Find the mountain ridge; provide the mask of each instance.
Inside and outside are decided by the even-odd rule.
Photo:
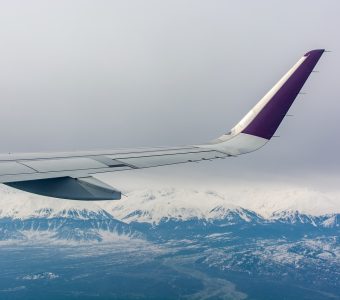
[[[301,191],[288,191],[285,195],[291,195],[287,198],[282,196],[275,199],[268,199],[268,195],[254,194],[252,198],[249,191],[244,194],[240,194],[238,200],[234,192],[229,195],[221,194],[214,191],[194,190],[169,188],[140,190],[128,192],[126,197],[119,201],[101,201],[93,202],[64,200],[37,196],[7,188],[0,188],[0,218],[24,219],[41,218],[73,218],[86,220],[93,219],[113,218],[127,223],[136,222],[141,222],[157,224],[168,219],[174,219],[180,221],[184,221],[197,218],[203,220],[222,220],[235,213],[245,221],[250,221],[254,218],[261,218],[268,221],[279,220],[284,220],[292,222],[314,222],[319,217],[329,217],[324,226],[339,225],[336,215],[340,213],[340,202],[321,193],[308,191],[301,198]],[[284,197],[285,203],[281,202]]]

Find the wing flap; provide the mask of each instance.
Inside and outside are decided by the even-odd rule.
[[[0,162],[0,177],[6,175],[25,174],[35,173],[35,170],[32,169],[18,162]]]
[[[72,158],[42,159],[34,160],[18,161],[21,163],[32,169],[36,170],[38,172],[54,172],[74,170],[91,169],[98,169],[107,167],[108,166],[96,160],[85,157],[76,157]]]
[[[12,161],[0,162],[0,183],[5,183],[18,182],[30,180],[43,180],[49,178],[57,178],[68,177],[77,178],[90,176],[94,174],[100,173],[120,171],[133,169],[154,167],[158,166],[200,161],[226,157],[228,154],[209,149],[190,148],[179,152],[174,150],[164,151],[131,152],[127,154],[103,155],[92,155],[84,157],[73,157],[42,159],[23,159],[16,162]]]
[[[120,161],[126,164],[131,165],[137,168],[146,168],[167,165],[177,164],[191,162],[197,162],[203,160],[208,160],[227,157],[228,155],[224,153],[216,151],[200,151],[200,152],[173,154],[164,154],[148,156],[143,156],[124,158],[119,158]]]

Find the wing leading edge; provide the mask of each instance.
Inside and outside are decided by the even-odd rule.
[[[121,193],[117,190],[93,177],[94,174],[137,169],[225,158],[255,151],[263,146],[271,139],[323,53],[325,49],[318,49],[306,53],[277,83],[248,113],[230,132],[206,144],[168,148],[131,149],[64,153],[36,153],[12,155],[14,154],[0,155],[0,182],[15,188],[41,195],[59,198],[79,200],[113,200],[120,199]]]

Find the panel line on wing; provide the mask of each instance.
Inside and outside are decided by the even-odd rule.
[[[219,151],[208,149],[197,148],[197,151],[179,152],[172,152],[159,154],[155,154],[151,152],[150,151],[148,155],[145,155],[143,152],[143,155],[125,156],[126,157],[119,155],[111,155],[107,157],[109,157],[113,159],[120,160],[124,159],[141,158],[152,157],[169,156],[173,155],[190,154],[206,153],[213,152],[217,152],[225,154],[225,153]]]
[[[0,162],[9,162],[23,160],[25,161],[51,159],[79,158],[88,157],[103,156],[122,155],[129,154],[148,153],[165,152],[170,151],[193,150],[197,149],[200,150],[198,146],[186,146],[188,147],[182,146],[184,147],[177,147],[167,148],[163,147],[155,148],[147,148],[125,149],[125,151],[119,149],[115,150],[110,150],[112,151],[107,150],[99,151],[101,150],[89,151],[85,151],[76,153],[72,152],[62,152],[50,154],[48,153],[27,153],[4,155],[0,155]]]
[[[204,160],[208,160],[212,159],[221,158],[228,156],[227,154],[221,152],[208,150],[210,151],[192,152],[177,154],[156,155],[150,156],[129,157],[127,158],[119,158],[119,160],[130,165],[132,165],[138,168],[144,168],[175,164]]]
[[[35,172],[39,173],[39,171],[28,165],[21,161],[19,162],[18,163],[25,166],[29,168]]]

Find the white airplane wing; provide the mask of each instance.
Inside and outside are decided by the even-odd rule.
[[[0,155],[0,182],[15,188],[42,195],[59,198],[79,200],[110,200],[120,199],[121,192],[91,176],[100,173],[147,168],[160,166],[225,158],[255,151],[265,145],[272,137],[312,71],[323,53],[323,48],[306,53],[251,110],[230,132],[206,144],[167,148],[133,149],[61,153],[45,153],[12,154]]]

